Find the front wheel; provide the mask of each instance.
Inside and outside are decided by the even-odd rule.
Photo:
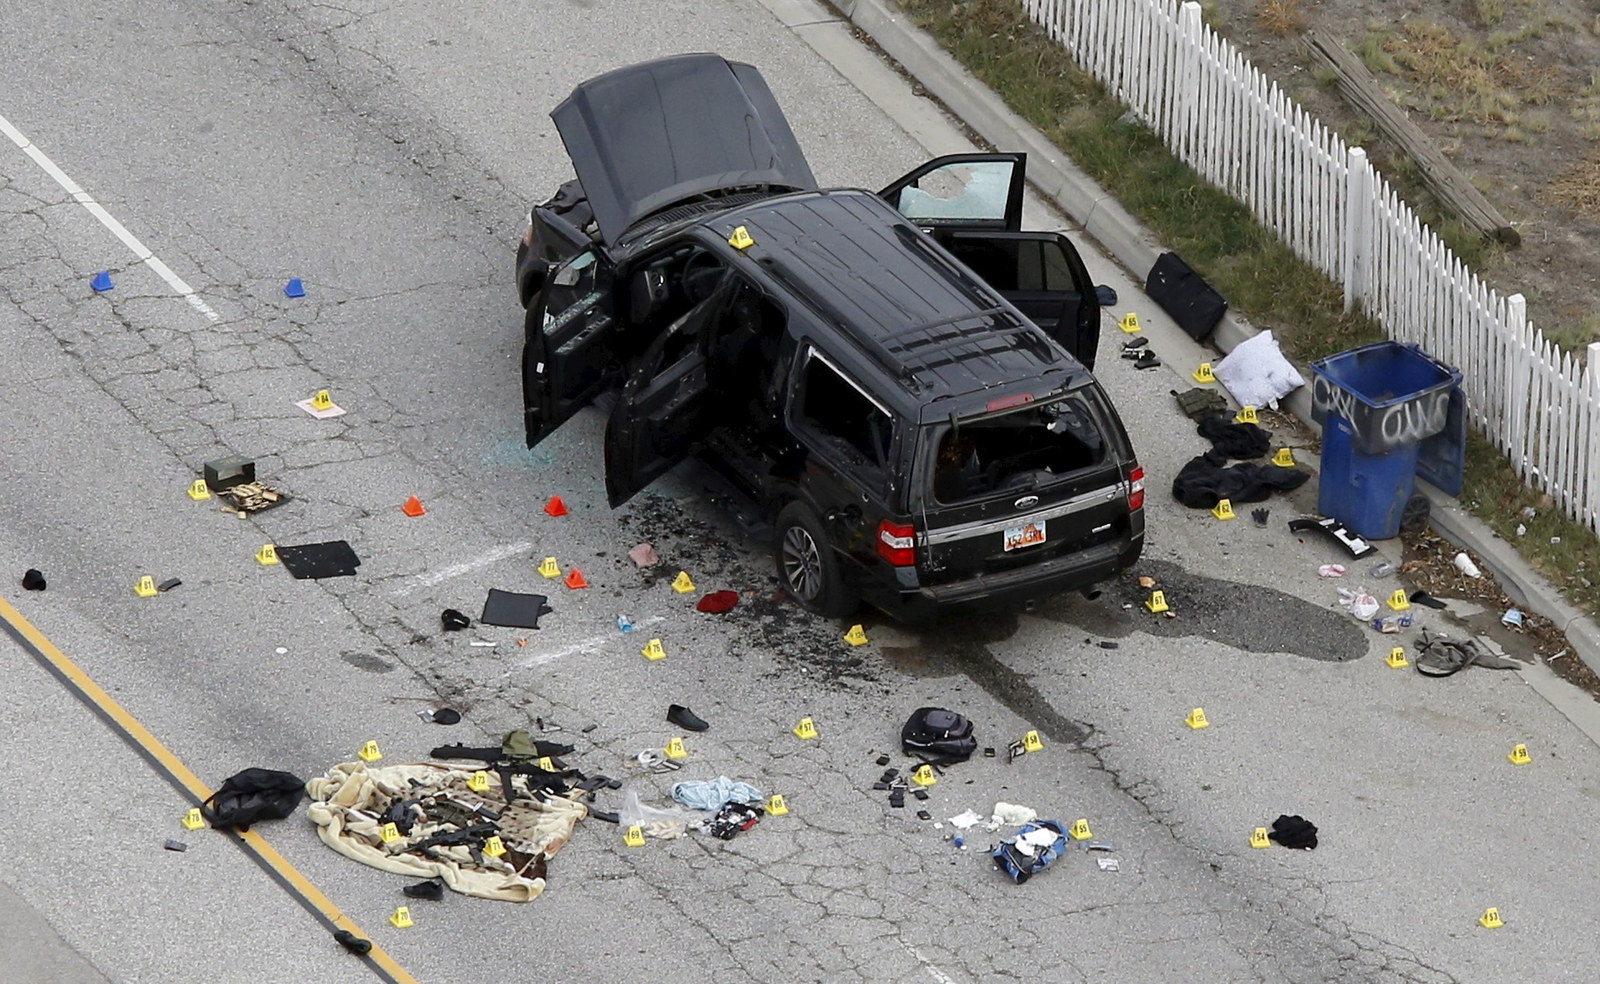
[[[778,576],[785,591],[806,610],[827,617],[838,617],[847,613],[852,606],[840,574],[837,558],[819,520],[807,506],[797,502],[788,504],[779,514],[777,524],[778,535],[775,547],[775,558]]]

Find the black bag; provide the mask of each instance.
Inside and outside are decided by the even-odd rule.
[[[901,742],[903,751],[908,755],[939,762],[955,762],[967,760],[976,749],[977,745],[971,722],[960,714],[942,708],[922,707],[913,713],[902,729]]]
[[[1203,341],[1210,336],[1228,306],[1226,300],[1174,253],[1168,252],[1159,256],[1147,277],[1146,292],[1194,340]]]
[[[287,772],[255,768],[248,768],[230,777],[204,803],[204,813],[213,828],[235,827],[245,831],[256,821],[286,818],[293,813],[305,791],[303,781]]]

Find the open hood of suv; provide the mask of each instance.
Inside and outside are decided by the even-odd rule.
[[[701,194],[742,187],[768,186],[776,190],[813,190],[817,185],[794,135],[761,74],[751,65],[729,62],[716,54],[691,54],[670,57],[615,70],[580,84],[551,114],[590,204],[603,240],[610,246],[634,223],[663,208]]]

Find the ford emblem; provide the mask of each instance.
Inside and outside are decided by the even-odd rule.
[[[1014,503],[1015,508],[1020,510],[1030,508],[1038,504],[1040,500],[1037,495],[1029,495],[1017,499]]]

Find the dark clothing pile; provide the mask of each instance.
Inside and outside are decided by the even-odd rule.
[[[1309,473],[1295,468],[1284,468],[1269,464],[1243,462],[1228,467],[1224,454],[1212,451],[1194,458],[1182,468],[1173,481],[1173,496],[1188,508],[1211,509],[1226,497],[1232,503],[1265,502],[1273,492],[1294,490],[1310,479]]]

